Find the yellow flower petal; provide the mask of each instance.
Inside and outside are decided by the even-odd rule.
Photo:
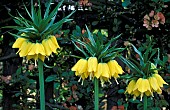
[[[83,73],[85,78],[87,78],[89,75],[89,71],[88,73],[87,71]]]
[[[121,74],[125,73],[124,72],[122,68],[117,62],[115,59],[114,62],[115,68],[117,73]]]
[[[117,74],[116,76],[115,74],[115,79],[117,75],[118,77],[118,74],[123,74],[125,72],[121,69],[123,68],[118,64],[116,60],[111,60],[107,63],[108,65],[110,70],[111,76],[114,76],[114,74],[118,73]]]
[[[41,54],[39,54],[38,57],[40,59],[44,62],[45,56]]]
[[[138,90],[143,93],[147,91],[147,90],[151,91],[150,86],[148,79],[142,79],[140,84],[139,85]]]
[[[57,50],[57,48],[56,44],[55,46],[51,39],[47,39],[48,44],[52,52],[57,53],[56,48]]]
[[[163,87],[163,83],[164,84],[168,85],[169,84],[165,82],[162,77],[158,74],[153,74],[153,77],[155,77],[159,86],[159,87]]]
[[[36,54],[32,55],[28,55],[26,56],[27,60],[33,59],[38,60],[38,55]]]
[[[162,92],[161,88],[158,88],[156,92],[159,94],[162,94]]]
[[[30,50],[32,49],[33,45],[31,42],[27,42],[26,46],[24,45],[21,46],[22,49],[21,50],[19,53],[20,57],[27,56]]]
[[[78,71],[78,68],[81,63],[81,59],[82,60],[81,58],[71,69],[73,71]]]
[[[98,70],[94,73],[94,77],[99,78],[101,75],[103,71],[103,67],[102,69],[103,64],[101,63],[99,63],[97,69]]]
[[[72,68],[71,70],[74,71],[76,71],[76,75],[80,75],[86,72],[87,72],[87,60],[83,59],[80,59]]]
[[[137,97],[142,93],[137,90],[134,91],[130,94],[132,94],[136,97]]]
[[[23,42],[24,42],[28,39],[22,38],[17,38],[13,45],[12,44],[12,48],[20,48]]]
[[[153,93],[151,91],[147,90],[145,93],[146,96],[153,96]]]
[[[133,90],[134,91],[139,88],[142,81],[142,78],[139,78],[137,81]]]
[[[24,41],[17,52],[17,53],[24,49],[25,49],[25,48],[27,45],[27,41]]]
[[[96,57],[90,57],[88,60],[88,72],[96,72],[97,70],[98,62]]]
[[[50,56],[52,52],[52,50],[51,50],[47,41],[47,39],[44,39],[42,42],[42,44],[44,48],[46,55],[46,56]]]
[[[80,64],[80,66],[78,66],[78,72],[81,73],[87,72],[87,67],[88,63],[87,65],[87,60],[83,59],[81,59]]]
[[[114,60],[110,60],[107,64],[108,64],[111,75],[111,76],[115,76],[114,75],[116,72]]]
[[[107,63],[102,63],[102,69],[103,67],[102,71],[101,76],[107,78],[111,77],[110,76],[110,71],[108,66]]]
[[[159,86],[157,81],[155,77],[149,77],[149,80],[148,78],[151,88],[156,91],[159,89]]]
[[[60,48],[60,46],[59,46],[55,36],[51,36],[50,38],[53,43],[56,47],[56,48]]]
[[[39,49],[38,52],[40,54],[44,56],[45,56],[45,51],[44,46],[40,43],[38,43],[38,46],[40,46],[36,49]]]
[[[101,87],[102,85],[102,88],[105,82],[109,82],[109,78],[104,77],[100,76]]]
[[[125,94],[127,91],[129,95],[130,94],[132,93],[135,86],[136,82],[135,80],[131,80],[128,85],[126,89]]]
[[[36,51],[36,47],[35,43],[32,43],[32,47],[28,53],[28,55],[32,55],[32,56],[36,54],[35,51]]]
[[[116,73],[112,76],[116,79],[120,77],[118,73]]]

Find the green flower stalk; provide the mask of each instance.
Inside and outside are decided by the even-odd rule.
[[[38,0],[38,9],[34,7],[33,0],[31,0],[31,11],[30,13],[24,4],[25,8],[25,9],[29,18],[28,20],[24,17],[18,12],[19,16],[15,17],[10,14],[14,19],[16,23],[19,26],[7,26],[3,28],[11,28],[17,30],[18,32],[17,34],[9,33],[12,35],[17,38],[12,47],[13,48],[17,48],[19,49],[17,53],[20,57],[24,57],[28,60],[32,60],[31,59],[35,60],[35,66],[37,61],[38,61],[39,78],[40,90],[40,110],[45,110],[44,82],[43,71],[43,67],[45,58],[50,56],[52,53],[57,54],[57,49],[61,48],[58,44],[56,37],[54,35],[58,32],[59,32],[62,26],[62,24],[70,21],[73,20],[68,18],[74,13],[74,11],[67,16],[57,22],[55,22],[59,7],[61,6],[64,1],[65,0],[60,1],[57,6],[52,10],[51,9],[51,0],[48,3],[43,16],[42,15],[40,0]]]
[[[116,44],[113,46],[111,46],[112,42],[117,40],[120,36],[120,35],[116,37],[111,39],[108,43],[104,44],[103,41],[104,36],[99,32],[96,34],[92,34],[86,26],[87,33],[84,35],[88,35],[82,39],[87,39],[90,41],[88,42],[81,41],[81,39],[73,35],[72,37],[72,41],[75,46],[78,50],[84,54],[85,58],[83,58],[79,59],[77,63],[70,69],[75,72],[75,75],[80,77],[81,80],[82,78],[82,83],[83,85],[83,81],[88,78],[94,82],[94,97],[95,95],[94,102],[94,108],[95,110],[99,110],[99,82],[100,82],[102,87],[103,87],[105,82],[110,82],[111,84],[110,79],[113,77],[116,81],[120,74],[124,73],[121,66],[120,66],[114,58],[119,56],[119,52],[123,51],[125,49],[123,48],[118,48]],[[75,45],[78,43],[80,46]]]

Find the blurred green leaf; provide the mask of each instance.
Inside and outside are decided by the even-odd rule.
[[[124,2],[122,4],[123,7],[126,7],[132,3],[130,1],[132,0],[124,0]]]
[[[125,90],[123,89],[119,89],[121,90],[118,90],[119,95],[120,94],[124,94]]]
[[[57,76],[58,75],[52,75],[48,76],[45,80],[45,82],[50,82],[56,80]]]

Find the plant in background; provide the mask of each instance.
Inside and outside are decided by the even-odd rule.
[[[143,99],[144,105],[144,110],[147,110],[147,97],[151,96],[154,97],[154,94],[162,94],[162,89],[164,84],[166,84],[168,85],[159,74],[159,72],[158,71],[162,68],[158,68],[157,66],[159,63],[160,58],[159,57],[159,48],[153,48],[151,37],[146,36],[149,38],[149,44],[147,45],[144,44],[145,48],[138,48],[142,50],[140,51],[132,44],[129,45],[132,46],[135,52],[139,55],[139,59],[136,59],[136,60],[130,57],[131,58],[127,59],[121,56],[121,60],[130,68],[131,72],[129,78],[129,83],[126,89],[125,94],[129,94],[133,96],[133,99],[135,99],[138,97],[140,97],[140,101],[142,101]],[[143,55],[142,53],[143,51]],[[157,56],[156,54],[157,52]]]
[[[27,60],[34,59],[36,65],[36,60],[38,60],[39,77],[40,91],[40,103],[41,107],[40,108],[41,110],[45,110],[44,87],[43,67],[43,64],[45,57],[49,57],[52,53],[57,53],[57,48],[60,48],[57,41],[55,36],[54,36],[60,29],[63,23],[71,21],[72,20],[68,18],[74,13],[74,11],[70,14],[62,19],[60,21],[56,22],[55,21],[59,7],[61,6],[64,0],[58,3],[58,4],[51,12],[51,0],[48,3],[47,7],[43,16],[42,17],[42,13],[41,4],[39,0],[38,3],[38,8],[34,7],[33,0],[31,0],[31,11],[30,13],[24,4],[25,8],[25,9],[29,18],[29,19],[24,18],[18,11],[18,15],[20,16],[15,17],[10,14],[13,18],[18,26],[7,26],[4,28],[10,28],[18,30],[18,32],[17,34],[9,33],[12,35],[16,37],[17,38],[15,42],[12,47],[15,48],[19,48],[18,52],[20,57],[26,57]]]
[[[149,14],[150,15],[146,14],[144,17],[144,19],[143,24],[144,22],[143,26],[144,26],[149,30],[153,30],[151,29],[155,27],[158,28],[160,23],[161,24],[163,25],[165,22],[165,17],[163,13],[161,12],[156,12],[152,10]]]
[[[121,52],[125,49],[117,47],[116,42],[115,42],[120,36],[120,35],[114,38],[110,39],[109,43],[108,41],[105,45],[104,40],[106,37],[101,34],[101,32],[96,33],[92,34],[86,25],[87,34],[86,32],[86,38],[90,39],[89,40],[89,42],[84,42],[78,38],[79,37],[73,35],[72,40],[73,43],[78,50],[84,54],[85,58],[79,57],[78,55],[78,58],[80,58],[76,64],[70,69],[73,71],[75,71],[75,75],[80,77],[83,81],[88,78],[93,81],[94,81],[94,86],[95,86],[94,90],[95,100],[94,105],[95,103],[95,110],[98,110],[99,108],[99,81],[100,81],[102,86],[103,86],[105,82],[110,82],[110,79],[113,77],[117,81],[116,79],[120,76],[118,75],[121,74],[124,72],[121,67],[114,58],[119,56],[119,52]],[[116,44],[112,46],[113,41],[114,42]],[[80,44],[78,47],[76,44],[76,43]]]

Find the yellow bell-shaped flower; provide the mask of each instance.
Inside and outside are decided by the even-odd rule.
[[[94,77],[99,78],[101,75],[103,71],[103,66],[102,68],[103,64],[101,63],[99,63],[97,69],[98,70],[94,73]]]
[[[149,80],[148,78],[151,88],[155,91],[157,91],[160,87],[159,86],[156,78],[152,76],[153,77],[149,77]]]
[[[103,67],[102,72],[100,77],[110,78],[110,71],[108,66],[107,63],[102,63],[102,69]]]
[[[47,41],[48,44],[50,48],[53,53],[57,53],[56,49],[59,47],[57,46],[53,43],[52,39],[49,38]]]
[[[42,42],[42,44],[44,47],[45,52],[46,56],[50,56],[52,53],[52,52],[47,41],[48,41],[48,39],[44,39]]]
[[[159,87],[163,87],[163,83],[164,84],[168,85],[169,84],[165,82],[162,77],[158,74],[153,74],[153,77],[155,77],[159,86]]]
[[[22,38],[17,38],[13,45],[12,44],[12,48],[19,48],[23,45],[21,44],[27,40],[28,39]]]
[[[87,72],[87,65],[88,67],[87,60],[85,59],[80,59],[72,68],[71,70],[74,71],[76,71],[76,76],[78,76],[86,72]]]
[[[133,91],[137,89],[139,90],[139,92],[143,93],[147,91],[148,89],[151,93],[150,85],[148,79],[139,78],[136,83],[135,87]]]
[[[88,72],[92,73],[90,72],[96,72],[97,71],[98,61],[96,57],[90,57],[88,60]]]
[[[33,43],[29,42],[30,41],[25,41],[25,44],[24,42],[22,46],[21,46],[19,54],[21,58],[22,57],[27,56],[29,52],[32,48],[33,47]]]
[[[128,85],[126,89],[125,93],[128,92],[126,93],[131,94],[132,93],[135,86],[136,82],[135,80],[131,80]]]
[[[94,73],[94,77],[99,78],[100,77],[104,77],[109,78],[110,77],[110,73],[109,68],[107,64],[108,63],[99,63],[97,69],[98,70]]]
[[[56,48],[60,48],[60,46],[59,46],[55,36],[51,36],[50,39],[56,47]]]
[[[36,43],[35,46],[35,54],[38,54],[45,55],[45,51],[43,45],[40,43]]]
[[[141,94],[142,93],[137,90],[133,91],[132,91],[131,95],[133,95],[133,100],[137,99],[135,98],[137,97],[141,95]]]
[[[111,60],[106,64],[108,64],[111,75],[111,76],[117,76],[115,77],[116,79],[119,75],[117,74],[123,74],[124,72],[122,68],[117,62],[116,60]],[[116,74],[117,75],[115,75],[115,74]]]

